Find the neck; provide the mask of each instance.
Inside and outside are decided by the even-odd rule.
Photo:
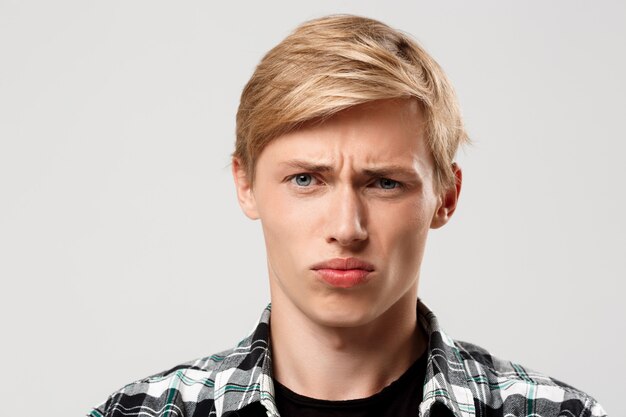
[[[274,377],[282,384],[299,394],[314,398],[330,400],[343,400],[368,397],[380,391],[403,374],[426,349],[427,341],[416,320],[416,288],[404,296],[382,315],[371,322],[357,327],[330,327],[313,322],[296,307],[286,299],[272,300],[271,339]]]

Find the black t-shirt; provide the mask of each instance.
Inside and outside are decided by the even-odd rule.
[[[426,364],[426,353],[424,353],[403,375],[379,392],[366,398],[338,401],[323,400],[302,396],[290,390],[274,380],[276,404],[281,417],[393,417],[418,416],[418,408],[422,398]]]

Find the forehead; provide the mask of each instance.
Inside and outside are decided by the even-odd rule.
[[[259,157],[258,163],[265,161],[274,164],[290,158],[306,159],[315,162],[333,165],[348,162],[358,165],[380,165],[386,163],[432,165],[432,158],[425,139],[425,119],[420,104],[415,99],[390,99],[365,103],[339,112],[327,119],[309,122],[300,128],[277,138],[268,144]]]

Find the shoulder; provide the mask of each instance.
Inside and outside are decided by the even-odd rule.
[[[511,413],[525,413],[523,415],[554,416],[568,415],[585,417],[590,416],[607,416],[605,412],[595,399],[586,393],[556,379],[535,371],[516,363],[495,357],[482,347],[467,342],[455,341],[454,343],[462,360],[469,386],[474,396],[476,405],[492,411],[498,410],[504,414]]]
[[[128,384],[113,393],[101,404],[92,410],[88,415],[92,417],[135,416],[154,416],[166,413],[179,416],[208,415],[214,404],[214,387],[216,375],[222,364],[233,353],[234,349],[228,350],[181,364],[164,371]]]
[[[266,381],[269,358],[269,322],[270,308],[268,304],[252,333],[242,340],[234,348],[178,365],[168,370],[134,382],[113,393],[108,399],[89,413],[90,417],[147,417],[164,415],[182,417],[206,416],[218,410],[235,409],[246,401],[259,400],[262,383]]]

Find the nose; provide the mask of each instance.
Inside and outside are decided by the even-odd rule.
[[[368,232],[366,226],[366,208],[362,198],[357,191],[350,187],[346,187],[343,189],[335,189],[328,209],[326,240],[329,244],[335,242],[341,246],[347,247],[360,244],[368,239]]]

